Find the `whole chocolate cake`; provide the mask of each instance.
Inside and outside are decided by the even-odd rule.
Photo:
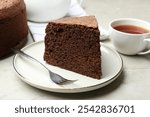
[[[99,38],[100,34],[98,27],[97,19],[93,16],[84,16],[82,17],[73,17],[61,19],[54,21],[48,23],[46,30],[45,43],[45,47],[44,60],[49,64],[56,66],[85,75],[96,79],[100,79],[101,77],[101,55]]]
[[[25,43],[27,39],[26,36],[27,38],[28,29],[27,25],[26,12],[25,5],[23,0],[0,0],[0,58],[1,58],[10,54],[12,48],[16,47],[17,48],[21,48]]]

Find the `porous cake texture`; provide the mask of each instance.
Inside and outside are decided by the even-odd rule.
[[[65,18],[49,22],[46,29],[45,44],[45,48],[44,59],[48,64],[60,67],[77,73],[91,77],[96,79],[100,79],[102,74],[101,69],[101,61],[100,40],[100,32],[98,28],[98,24],[96,19],[95,16],[83,16],[81,17],[73,17]]]
[[[2,57],[6,56],[11,53],[11,48],[20,48],[26,43],[27,39],[28,30],[26,14],[26,10],[24,0],[0,0],[0,58],[4,58]]]

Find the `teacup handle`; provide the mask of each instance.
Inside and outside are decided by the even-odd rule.
[[[147,51],[138,53],[138,55],[140,55],[149,54],[150,52],[150,38],[145,39],[144,41],[146,44],[148,48],[148,50]]]

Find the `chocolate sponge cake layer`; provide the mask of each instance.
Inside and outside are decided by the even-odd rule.
[[[0,0],[0,59],[6,58],[12,52],[11,48],[20,48],[24,46],[27,41],[28,28],[27,23],[26,10],[24,0]]]
[[[96,18],[93,16],[86,16],[82,17],[77,17],[67,18],[51,22],[47,25],[46,31],[45,42],[45,47],[44,60],[49,64],[63,68],[72,71],[91,77],[96,79],[100,79],[101,75],[101,56],[99,38],[100,34],[97,23]]]

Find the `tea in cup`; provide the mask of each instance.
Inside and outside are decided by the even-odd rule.
[[[150,53],[150,48],[149,46],[149,50],[144,51],[149,45],[150,47],[150,23],[147,22],[142,20],[130,18],[120,18],[122,19],[117,19],[112,21],[109,26],[109,33],[110,39],[111,39],[114,46],[117,51],[123,54],[130,55],[142,54],[146,54]]]

